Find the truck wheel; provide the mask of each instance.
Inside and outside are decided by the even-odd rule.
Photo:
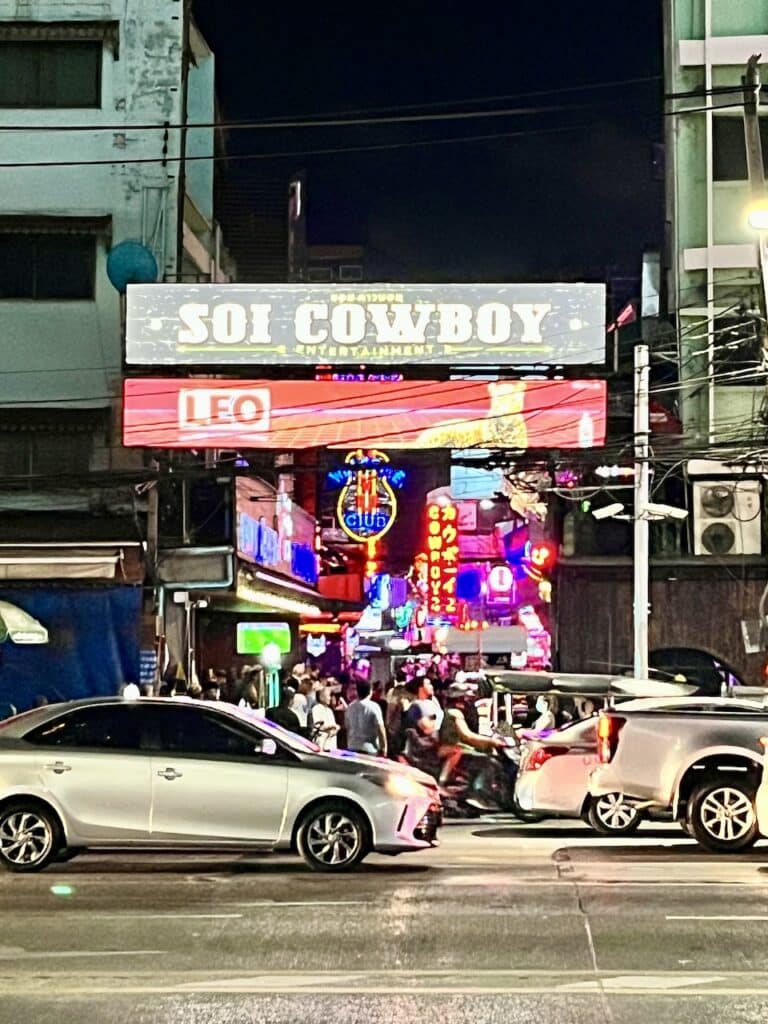
[[[591,800],[587,812],[588,822],[593,829],[602,835],[611,836],[623,836],[632,834],[637,830],[643,818],[642,813],[635,807],[624,800],[620,793],[609,793]]]
[[[696,789],[689,799],[687,819],[691,834],[705,848],[714,852],[733,852],[746,849],[753,845],[759,837],[754,804],[754,791],[742,782],[724,778],[707,782]]]

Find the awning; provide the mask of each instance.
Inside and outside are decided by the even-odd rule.
[[[26,42],[30,41],[102,41],[112,48],[115,59],[119,59],[119,22],[114,20],[92,21],[79,20],[54,22],[34,21],[14,21],[0,26],[0,41]]]
[[[37,545],[0,546],[0,580],[100,579],[105,580],[123,579],[123,573],[119,571],[125,556],[123,549],[117,545],[77,547],[41,544]]]
[[[15,644],[48,644],[48,631],[41,623],[16,605],[0,600],[0,642],[4,641],[9,638]]]

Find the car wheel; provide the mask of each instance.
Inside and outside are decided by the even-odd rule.
[[[346,803],[329,801],[318,805],[311,809],[303,819],[297,834],[297,848],[304,860],[313,870],[325,872],[340,872],[350,870],[362,861],[370,849],[369,828],[361,812]]]
[[[535,824],[545,820],[545,816],[535,811],[526,810],[522,808],[516,798],[514,798],[511,809],[515,817],[524,823]]]
[[[32,872],[41,870],[57,856],[62,844],[60,825],[52,812],[33,802],[18,801],[6,805],[0,812],[0,862],[6,869],[16,872]]]
[[[754,802],[754,791],[741,783],[723,779],[705,783],[695,790],[688,801],[688,824],[692,835],[703,847],[714,852],[729,852],[743,850],[753,845],[759,837]]]
[[[643,818],[642,813],[634,806],[625,801],[620,793],[611,793],[592,799],[587,810],[587,819],[589,824],[594,830],[603,835],[628,835],[634,833],[638,828]]]
[[[66,863],[85,852],[86,847],[62,847],[55,859],[57,863]]]

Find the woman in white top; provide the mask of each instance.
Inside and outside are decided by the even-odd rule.
[[[337,734],[340,728],[336,721],[335,715],[330,706],[331,692],[330,687],[322,687],[316,694],[317,699],[310,712],[311,727],[310,736],[320,747],[324,751],[335,751],[337,747]]]

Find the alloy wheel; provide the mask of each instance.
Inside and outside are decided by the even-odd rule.
[[[619,830],[626,828],[634,822],[638,813],[635,807],[625,802],[622,796],[616,792],[602,796],[598,799],[595,806],[596,815],[606,829]]]
[[[336,867],[344,865],[354,859],[359,852],[362,840],[359,828],[353,820],[342,813],[334,811],[323,813],[313,820],[308,828],[306,841],[308,850],[313,857],[322,864]]]
[[[33,811],[18,810],[9,814],[0,821],[0,855],[8,862],[14,865],[33,865],[45,858],[50,851],[53,841],[53,834],[50,824],[44,817]]]
[[[739,789],[728,787],[721,787],[710,792],[702,802],[699,814],[701,823],[708,833],[715,839],[726,842],[739,841],[752,829],[755,821],[755,813],[751,802],[746,794]]]

